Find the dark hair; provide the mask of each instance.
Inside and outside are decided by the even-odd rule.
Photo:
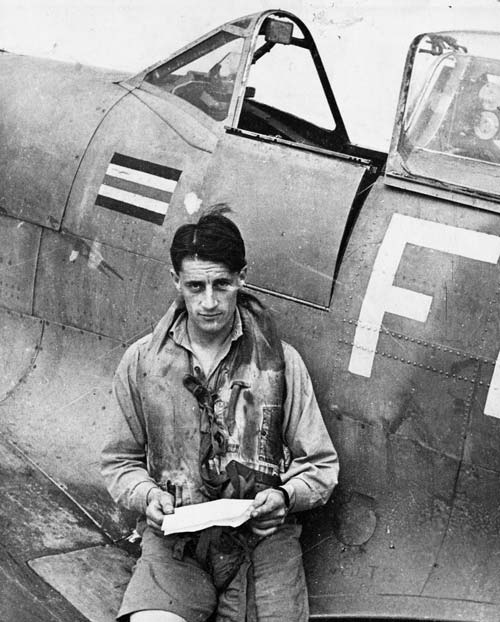
[[[232,211],[226,203],[219,203],[206,209],[197,223],[185,224],[178,228],[174,235],[170,250],[170,256],[174,270],[178,274],[182,267],[183,259],[190,258],[216,262],[224,264],[231,272],[239,272],[246,265],[245,252],[245,246],[238,227],[228,218],[223,214]]]

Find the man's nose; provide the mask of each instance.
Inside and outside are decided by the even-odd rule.
[[[216,307],[218,303],[212,287],[208,286],[205,290],[203,299],[202,303],[204,308],[208,310]]]

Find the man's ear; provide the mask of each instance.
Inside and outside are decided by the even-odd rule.
[[[175,272],[174,268],[170,269],[170,274],[175,287],[179,293],[180,290],[180,280],[179,275]]]
[[[247,276],[247,266],[245,265],[239,273],[240,287],[243,287],[245,284]]]

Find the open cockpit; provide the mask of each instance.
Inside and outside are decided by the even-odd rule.
[[[166,93],[177,96],[190,104],[194,117],[200,112],[211,120],[233,130],[255,134],[264,137],[361,157],[368,157],[366,152],[350,144],[346,130],[317,48],[309,31],[299,19],[285,11],[268,11],[229,23],[203,37],[171,58],[152,67],[132,79],[133,84],[161,97]]]

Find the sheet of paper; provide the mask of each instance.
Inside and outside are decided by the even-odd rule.
[[[198,531],[213,526],[225,526],[236,527],[242,524],[250,518],[250,509],[254,500],[226,499],[218,500],[176,508],[175,513],[164,517],[162,525],[162,530],[165,535],[176,533]]]

